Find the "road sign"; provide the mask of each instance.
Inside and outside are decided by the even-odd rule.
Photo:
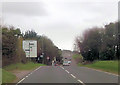
[[[23,40],[23,50],[25,51],[26,57],[37,57],[37,41],[35,40]]]

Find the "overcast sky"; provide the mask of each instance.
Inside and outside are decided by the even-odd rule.
[[[80,35],[87,29],[96,26],[100,27],[111,22],[113,22],[117,21],[118,15],[118,0],[38,0],[40,1],[36,0],[27,2],[23,2],[16,0],[12,0],[12,2],[6,2],[9,0],[5,0],[3,4],[2,2],[2,10],[3,24],[10,25],[12,25],[18,28],[18,27],[24,32],[31,29],[35,30],[39,35],[43,35],[43,34],[49,37],[53,42],[53,43],[61,49],[65,49],[72,50],[73,48],[73,44],[76,36]]]

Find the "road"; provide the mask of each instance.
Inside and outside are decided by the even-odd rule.
[[[74,61],[71,62],[74,62],[70,65],[72,66],[44,66],[40,67],[29,74],[18,82],[19,83],[70,83],[68,84],[72,83],[70,84],[75,83],[80,83],[82,85],[87,85],[88,83],[117,83],[118,81],[118,76],[111,74],[110,74],[103,72],[98,71],[84,67],[79,67],[75,65]],[[110,85],[115,85],[116,84],[112,84]],[[102,85],[102,84],[98,84],[101,85]],[[90,84],[92,85],[94,84]],[[107,84],[104,84],[105,85]],[[108,84],[109,85],[111,84]]]

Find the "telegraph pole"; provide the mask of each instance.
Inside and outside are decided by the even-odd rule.
[[[44,54],[43,51],[44,53],[43,41],[43,34],[42,36],[42,55],[43,59],[42,63],[44,64]]]

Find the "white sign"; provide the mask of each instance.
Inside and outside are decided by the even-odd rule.
[[[35,40],[24,40],[23,43],[23,50],[25,51],[26,55],[26,57],[37,57],[37,41]]]

